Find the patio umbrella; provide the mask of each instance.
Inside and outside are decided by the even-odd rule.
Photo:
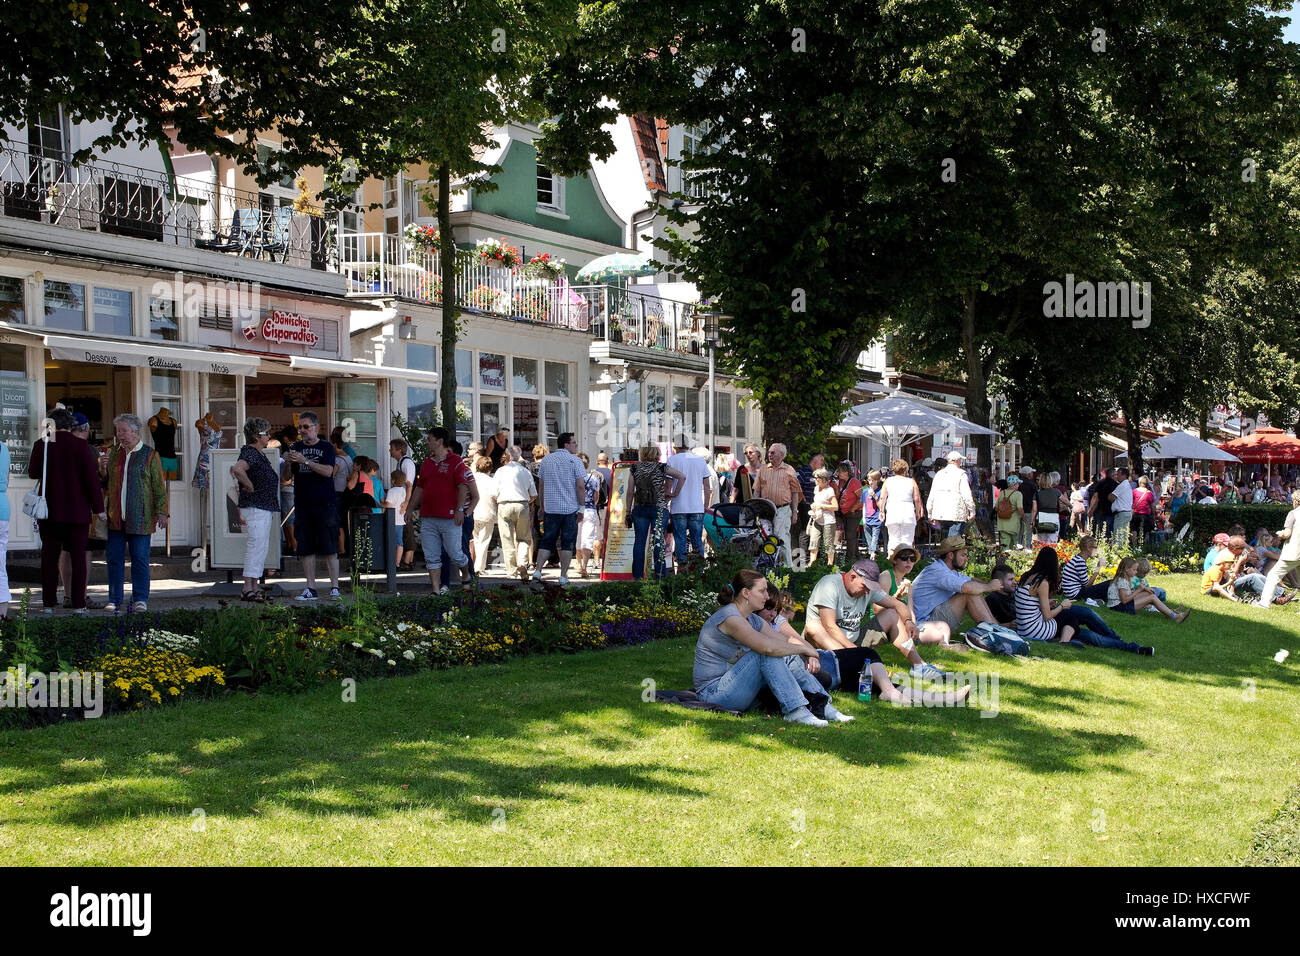
[[[1236,462],[1242,460],[1234,455],[1196,437],[1185,431],[1178,431],[1146,442],[1142,447],[1142,457],[1147,460],[1182,459]],[[1127,452],[1117,454],[1116,458],[1127,458]]]
[[[1272,463],[1300,464],[1300,439],[1286,433],[1281,429],[1262,426],[1250,435],[1221,444],[1219,448],[1236,456],[1240,461],[1248,463],[1266,463],[1268,473],[1271,477],[1271,467]]]
[[[865,437],[888,445],[892,455],[897,456],[903,444],[923,436],[949,431],[962,435],[982,434],[997,435],[995,431],[931,408],[899,395],[893,395],[887,398],[852,407],[838,426],[832,427],[832,433],[844,437]]]
[[[599,257],[586,264],[576,275],[575,281],[580,284],[603,284],[614,278],[638,277],[656,275],[661,267],[641,254],[619,253]]]

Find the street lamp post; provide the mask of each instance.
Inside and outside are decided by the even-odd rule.
[[[704,335],[708,348],[708,427],[707,431],[708,443],[711,458],[715,454],[716,422],[715,369],[715,348],[719,341],[721,320],[732,318],[719,313],[705,313],[703,327]]]

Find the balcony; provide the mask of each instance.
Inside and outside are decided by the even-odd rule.
[[[495,268],[461,252],[457,288],[458,307],[469,312],[590,333],[593,338],[604,345],[603,354],[610,355],[610,347],[640,349],[691,356],[705,356],[702,323],[694,314],[694,305],[649,294],[637,286],[571,285],[566,278],[554,281],[528,277],[522,268]],[[361,297],[396,298],[437,306],[442,304],[442,267],[436,252],[414,248],[399,236],[371,233],[339,236],[339,268],[346,278],[348,294]]]
[[[327,272],[331,257],[332,233],[323,218],[299,214],[287,205],[274,209],[269,198],[257,192],[216,187],[183,177],[173,180],[155,171],[118,163],[73,164],[11,144],[0,148],[0,238],[49,250],[81,255],[98,255],[166,268],[225,274],[336,294],[342,291],[338,277]]]

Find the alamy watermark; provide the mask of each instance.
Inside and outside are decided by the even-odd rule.
[[[1076,281],[1073,274],[1067,274],[1064,283],[1053,281],[1045,283],[1043,287],[1044,300],[1043,313],[1046,318],[1121,318],[1131,320],[1133,328],[1147,328],[1150,324],[1152,292],[1150,282],[1095,282],[1087,280]]]
[[[913,693],[892,702],[897,707],[956,707],[979,708],[981,718],[995,717],[999,712],[999,673],[995,671],[983,673],[946,672],[942,679],[933,681],[915,680],[904,674],[891,681],[901,689],[908,688]],[[953,695],[967,685],[970,689],[969,697],[959,700],[953,699]]]
[[[183,272],[176,272],[172,281],[157,281],[152,284],[150,296],[155,299],[171,302],[175,317],[197,318],[204,315],[216,315],[246,318],[259,314],[261,310],[261,287],[259,282],[227,281],[185,281]]]
[[[81,710],[87,719],[99,718],[103,713],[104,697],[104,672],[50,672],[28,671],[21,666],[0,672],[0,708]]]

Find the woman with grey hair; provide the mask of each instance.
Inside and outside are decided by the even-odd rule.
[[[109,601],[104,610],[115,614],[124,604],[125,560],[128,547],[131,555],[132,600],[130,610],[137,613],[146,611],[150,587],[149,557],[151,536],[157,528],[165,528],[168,522],[166,485],[158,452],[142,440],[143,423],[139,417],[125,412],[114,419],[116,443],[108,455],[100,458],[100,473],[107,486],[106,502],[108,525],[107,555],[109,586]]]
[[[279,508],[279,477],[264,453],[271,439],[270,424],[265,418],[253,417],[248,419],[243,428],[245,442],[236,461],[230,468],[231,475],[239,484],[239,510],[241,521],[247,532],[243,573],[244,582],[241,596],[244,601],[262,602],[264,598],[260,588],[260,580],[264,574],[273,519]]]

